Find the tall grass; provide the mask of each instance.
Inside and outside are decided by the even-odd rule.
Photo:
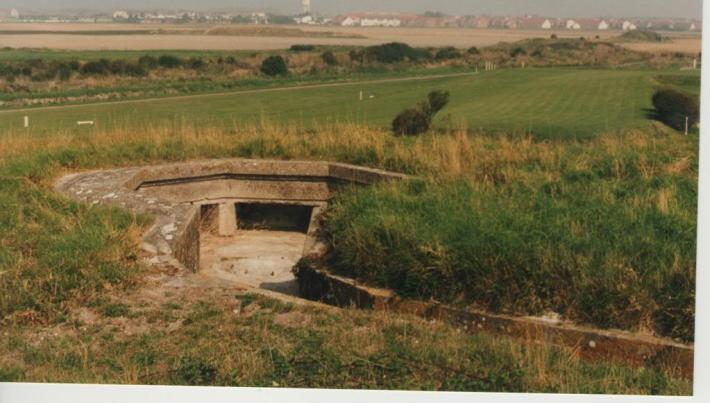
[[[50,137],[35,137],[21,130],[0,137],[0,231],[4,232],[0,246],[0,317],[23,309],[41,313],[61,312],[61,303],[71,296],[85,297],[112,279],[98,274],[103,261],[109,273],[130,274],[137,230],[142,223],[125,212],[77,205],[51,192],[52,179],[64,171],[204,158],[238,157],[334,160],[382,168],[418,175],[422,179],[408,184],[376,187],[342,194],[333,205],[326,224],[333,243],[332,267],[372,283],[391,287],[403,294],[479,305],[495,310],[534,314],[551,309],[581,322],[659,333],[692,341],[695,251],[695,223],[698,153],[697,137],[685,137],[653,124],[638,130],[610,133],[588,140],[535,140],[526,136],[478,135],[459,130],[404,140],[378,130],[352,125],[321,126],[308,130],[263,123],[249,126],[234,125],[233,130],[177,124],[74,134],[60,132]]]

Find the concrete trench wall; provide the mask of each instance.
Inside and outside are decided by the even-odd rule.
[[[692,379],[694,368],[694,347],[667,339],[616,330],[603,330],[562,322],[556,322],[534,317],[522,317],[478,311],[471,309],[448,306],[437,302],[406,299],[400,297],[390,290],[370,287],[360,283],[356,280],[335,275],[319,263],[322,253],[314,250],[296,266],[300,295],[304,298],[337,306],[411,314],[431,319],[447,321],[471,333],[482,331],[531,341],[560,345],[574,348],[580,357],[594,360],[601,359],[617,362],[625,365],[668,368],[672,368],[685,377]]]

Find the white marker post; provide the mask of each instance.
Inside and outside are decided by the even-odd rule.
[[[29,127],[29,116],[24,116],[24,127],[27,128]]]
[[[362,101],[363,99],[363,91],[361,90],[359,94],[359,100]]]
[[[687,137],[689,130],[689,118],[687,115],[685,118],[685,134]]]

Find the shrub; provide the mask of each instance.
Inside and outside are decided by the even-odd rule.
[[[469,48],[467,52],[472,55],[476,55],[480,54],[480,52],[478,48],[474,46],[470,48]]]
[[[158,59],[158,65],[165,68],[175,68],[179,67],[183,63],[181,59],[175,56],[169,55],[161,55]]]
[[[362,50],[351,50],[349,53],[349,57],[352,63],[353,62],[357,62],[362,63],[364,60],[364,51]]]
[[[80,70],[81,74],[86,75],[105,75],[109,73],[110,69],[110,63],[108,59],[101,59],[97,61],[90,61],[81,66]]]
[[[288,74],[288,67],[283,57],[276,55],[267,58],[263,61],[261,66],[260,71],[266,75],[273,77],[278,76],[284,76]]]
[[[188,64],[190,68],[195,70],[199,70],[205,67],[207,65],[206,64],[202,58],[198,57],[193,57],[195,58],[191,58],[188,62]]]
[[[384,63],[393,63],[402,62],[407,60],[412,61],[417,61],[430,58],[428,51],[420,49],[415,49],[406,44],[394,42],[393,43],[389,43],[365,48],[364,53],[365,57],[369,60]]]
[[[460,58],[461,56],[460,52],[455,48],[453,47],[446,47],[441,49],[436,53],[435,58],[435,59],[440,60],[446,60]]]
[[[296,52],[300,52],[311,51],[315,50],[315,46],[314,45],[302,44],[295,44],[290,47],[290,51]]]
[[[526,55],[527,53],[524,48],[523,48],[519,46],[514,48],[510,50],[510,56],[515,58],[516,57],[523,55]]]
[[[430,122],[427,118],[427,114],[419,108],[408,108],[399,113],[392,122],[392,126],[393,132],[397,135],[414,135],[426,132],[430,126]]]
[[[73,71],[72,71],[71,67],[67,64],[62,64],[58,67],[57,71],[57,75],[61,81],[66,81],[70,79]]]
[[[435,90],[430,92],[427,97],[428,107],[428,112],[432,117],[442,109],[448,104],[450,95],[448,91]]]
[[[557,38],[559,37],[555,34],[552,34],[550,37],[550,39],[555,40],[559,39]]]
[[[397,135],[415,135],[423,133],[429,130],[433,117],[437,113],[447,105],[449,101],[449,92],[436,90],[429,93],[426,101],[414,108],[408,108],[398,114],[392,122],[392,126],[393,132]]]
[[[655,110],[657,119],[678,130],[685,130],[686,117],[688,118],[689,128],[694,127],[699,120],[700,114],[699,102],[697,98],[675,90],[669,89],[660,89],[654,94],[652,100]]]
[[[332,51],[325,51],[321,56],[322,59],[325,64],[329,66],[334,66],[338,65],[338,61],[335,55]]]
[[[139,65],[140,65],[147,69],[153,69],[158,67],[159,65],[158,60],[156,57],[149,55],[143,55],[145,56],[141,56],[138,60]]]

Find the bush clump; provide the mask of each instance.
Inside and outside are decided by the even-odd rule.
[[[338,65],[338,61],[335,55],[332,51],[325,51],[321,56],[322,59],[325,64],[329,66],[334,66]]]
[[[700,107],[698,99],[676,90],[670,89],[660,89],[653,95],[652,102],[654,106],[657,119],[678,130],[684,130],[687,118],[689,129],[695,127],[699,120],[700,116]]]
[[[267,58],[263,61],[261,66],[260,71],[264,74],[271,77],[280,76],[284,76],[288,74],[288,67],[283,57],[276,55]]]
[[[158,65],[165,68],[174,68],[178,67],[182,65],[182,60],[179,58],[175,56],[169,55],[161,55],[158,59]]]
[[[290,51],[297,52],[303,52],[316,50],[314,45],[302,44],[295,44],[290,47]]]
[[[427,99],[416,107],[406,109],[398,114],[392,122],[392,129],[395,135],[415,135],[423,133],[429,130],[433,117],[449,103],[449,92],[436,90],[429,93]]]
[[[435,58],[437,60],[445,60],[456,59],[461,57],[461,54],[456,48],[452,47],[446,47],[437,51]]]
[[[367,60],[388,64],[406,61],[419,61],[425,59],[429,59],[431,56],[428,51],[421,49],[416,49],[404,43],[393,42],[385,44],[368,47],[364,49],[364,55]]]

